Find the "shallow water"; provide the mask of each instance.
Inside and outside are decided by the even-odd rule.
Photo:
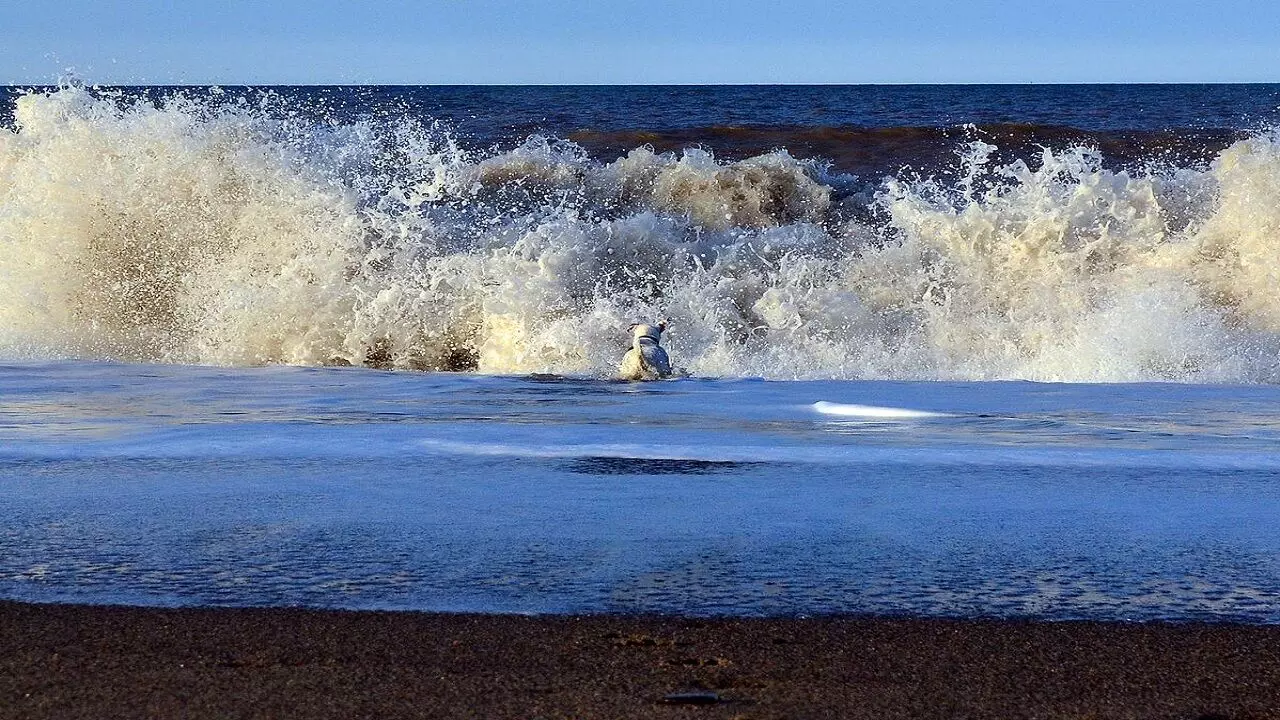
[[[850,613],[1101,619],[1201,619],[1280,623],[1280,387],[1252,386],[693,380],[632,384],[584,378],[480,376],[302,368],[235,369],[75,362],[9,364],[0,370],[0,597],[39,601],[125,602],[152,605],[263,605],[513,612],[621,612],[771,615]],[[937,414],[899,418],[885,408]]]

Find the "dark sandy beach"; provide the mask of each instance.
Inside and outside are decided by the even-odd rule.
[[[1060,623],[844,618],[802,619],[694,619],[616,617],[543,617],[310,611],[283,609],[153,609],[0,603],[0,716],[7,718],[306,718],[409,717],[538,718],[1280,718],[1280,626]]]

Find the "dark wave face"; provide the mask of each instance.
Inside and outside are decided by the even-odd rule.
[[[415,369],[601,376],[613,373],[631,322],[667,319],[666,344],[677,364],[698,375],[794,378],[909,378],[1272,382],[1280,378],[1280,306],[1273,273],[1280,247],[1280,86],[1126,86],[54,88],[4,91],[0,152],[0,356],[98,358],[212,364],[358,364]]]
[[[1234,141],[1247,137],[1246,131],[1223,129],[1156,130],[1085,130],[1063,126],[1016,124],[998,124],[977,126],[868,128],[852,126],[834,127],[705,127],[663,131],[641,130],[605,132],[585,130],[567,136],[597,158],[618,157],[633,148],[646,145],[658,152],[677,152],[690,147],[705,147],[722,159],[739,160],[784,148],[796,158],[829,162],[834,170],[876,180],[906,169],[926,173],[945,173],[955,162],[957,148],[977,138],[995,144],[1000,151],[994,160],[1008,162],[1037,154],[1041,147],[1096,147],[1109,165],[1125,167],[1155,162],[1176,162],[1190,165],[1205,164]]]

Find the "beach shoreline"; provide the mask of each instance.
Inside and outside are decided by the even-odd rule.
[[[702,618],[600,615],[572,616],[489,615],[289,609],[173,609],[0,602],[0,718],[224,717],[749,718],[816,717],[865,718],[1265,718],[1280,715],[1280,626],[1227,624],[1058,622],[864,617],[774,618]]]

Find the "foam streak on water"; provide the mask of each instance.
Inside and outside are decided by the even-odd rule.
[[[956,142],[954,163],[937,173],[855,178],[782,149],[732,162],[696,148],[659,154],[643,146],[600,160],[567,140],[537,135],[506,149],[463,150],[448,130],[414,115],[318,122],[279,111],[288,98],[219,102],[177,94],[158,104],[64,88],[18,98],[10,130],[0,130],[0,352],[8,358],[130,360],[234,366],[365,364],[384,367],[607,376],[616,367],[630,321],[666,318],[672,357],[697,376],[783,378],[1273,382],[1280,378],[1280,297],[1274,292],[1280,237],[1280,137],[1262,130],[1225,148],[1206,165],[1173,161],[1119,170],[1089,147],[1064,145],[1009,159],[982,137]]]

